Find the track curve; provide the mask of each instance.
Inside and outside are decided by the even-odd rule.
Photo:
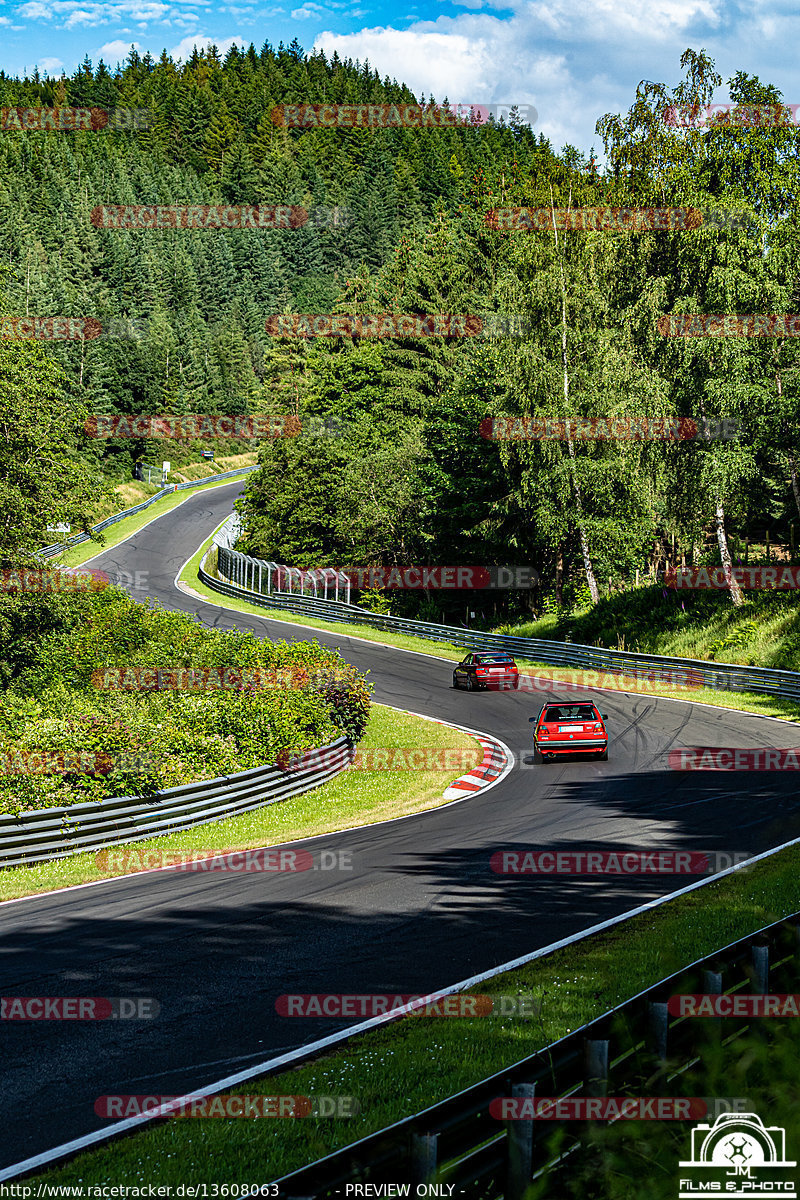
[[[158,1021],[3,1023],[4,1069],[0,1088],[1,1168],[108,1124],[93,1114],[94,1099],[108,1093],[179,1094],[344,1027],[350,1020],[288,1020],[275,1014],[275,999],[284,992],[429,992],[493,967],[693,881],[695,876],[503,878],[489,869],[490,855],[499,849],[665,849],[756,853],[800,835],[800,802],[790,773],[670,772],[665,755],[673,745],[790,747],[799,741],[793,725],[754,716],[638,695],[601,693],[611,737],[609,761],[527,767],[531,744],[528,717],[539,705],[524,693],[467,693],[450,690],[451,666],[429,654],[405,652],[350,637],[226,610],[177,590],[173,580],[182,564],[229,512],[243,485],[240,480],[189,500],[91,561],[110,574],[126,572],[132,594],[197,616],[218,629],[252,629],[259,637],[293,640],[315,637],[370,674],[378,701],[495,734],[517,754],[515,770],[487,793],[427,813],[306,841],[303,845],[351,852],[353,871],[275,876],[165,873],[131,877],[0,905],[0,995],[156,996],[162,1006]]]

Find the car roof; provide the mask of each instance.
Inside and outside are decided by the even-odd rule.
[[[559,699],[546,702],[542,705],[542,713],[551,708],[573,707],[580,706],[588,706],[593,708],[599,712],[597,706],[593,700],[577,700],[573,698],[568,700],[563,699]]]

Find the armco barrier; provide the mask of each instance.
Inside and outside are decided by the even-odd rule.
[[[684,685],[770,694],[800,703],[800,674],[789,671],[617,651],[580,644],[495,634],[377,614],[357,606],[282,593],[261,594],[243,584],[256,578],[259,560],[237,553],[230,559],[239,571],[238,581],[214,578],[204,570],[205,556],[199,571],[200,578],[208,587],[227,596],[242,598],[255,605],[286,610],[333,622],[356,623],[378,629],[402,633],[427,640],[449,643],[461,648],[482,651],[503,650],[529,660],[558,666],[583,668],[603,673],[613,673],[670,684],[678,681]]]
[[[167,485],[145,501],[139,504],[107,518],[92,527],[92,532],[98,532],[132,515],[144,510],[165,496],[181,490],[186,490],[254,471],[258,466],[251,466],[179,484]],[[39,557],[51,557],[69,547],[78,545],[90,540],[89,534],[81,533],[72,536],[61,542],[43,548],[38,551]]]
[[[275,765],[265,765],[232,775],[166,789],[149,801],[137,796],[118,797],[66,807],[24,812],[17,817],[6,815],[0,816],[0,866],[28,865],[106,846],[137,841],[223,819],[244,811],[278,802],[316,787],[333,777],[353,760],[355,749],[346,737],[341,737],[319,754],[320,765],[289,771]]]
[[[728,1061],[737,1054],[737,1038],[754,1027],[767,1037],[770,1020],[726,1016],[724,1048],[720,1046],[717,1020],[670,1017],[666,1002],[671,994],[724,993],[795,993],[799,982],[797,914],[697,961],[551,1045],[451,1097],[301,1169],[272,1180],[285,1200],[341,1200],[349,1183],[362,1184],[360,1195],[380,1195],[376,1185],[433,1184],[446,1179],[450,1194],[468,1200],[525,1200],[532,1182],[556,1170],[568,1171],[573,1151],[589,1153],[591,1136],[585,1127],[595,1122],[563,1126],[566,1137],[555,1157],[543,1143],[556,1123],[549,1121],[495,1119],[490,1112],[492,1101],[502,1097],[682,1096],[681,1074],[695,1064],[706,1048],[715,1044]],[[680,1122],[688,1144],[691,1120]],[[696,1116],[713,1124],[716,1114]],[[559,1195],[557,1182],[546,1194]],[[435,1195],[429,1186],[423,1194]]]

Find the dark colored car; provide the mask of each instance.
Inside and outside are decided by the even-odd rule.
[[[561,755],[591,753],[605,762],[608,758],[608,737],[604,722],[607,718],[605,714],[601,714],[592,702],[551,702],[544,705],[538,716],[529,718],[535,725],[533,736],[535,750],[546,762]]]
[[[465,687],[468,691],[484,688],[519,688],[519,673],[514,659],[510,654],[498,653],[470,653],[455,668],[453,674],[453,688]]]

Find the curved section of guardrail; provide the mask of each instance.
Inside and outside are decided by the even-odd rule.
[[[800,703],[800,673],[790,671],[610,650],[582,644],[496,634],[378,614],[354,605],[278,592],[264,594],[244,583],[256,580],[258,560],[237,553],[235,561],[246,560],[238,582],[212,576],[205,570],[206,554],[199,568],[200,579],[210,588],[227,596],[244,599],[255,605],[294,612],[333,622],[356,623],[378,629],[402,633],[428,640],[450,643],[461,648],[481,651],[502,650],[533,661],[559,666],[583,668],[600,673],[611,673],[688,688],[706,686],[722,690],[745,691],[769,694]],[[225,551],[219,553],[225,565]]]
[[[256,470],[258,466],[251,466],[183,483],[167,485],[145,501],[139,504],[105,519],[92,527],[92,532],[98,532],[132,515],[144,510],[166,495],[200,486]],[[69,547],[78,545],[90,540],[89,534],[81,533],[72,536],[61,542],[42,548],[37,552],[40,557],[51,557]]]
[[[291,770],[275,765],[265,765],[232,775],[166,789],[150,799],[134,796],[118,797],[66,807],[23,812],[18,817],[0,815],[0,867],[28,865],[117,844],[138,841],[224,819],[240,812],[278,802],[317,787],[337,774],[353,760],[355,751],[351,742],[343,736],[310,758],[309,765],[294,764]]]
[[[456,1094],[305,1167],[271,1180],[288,1200],[338,1200],[352,1183],[396,1181],[432,1185],[436,1179],[447,1179],[453,1194],[471,1200],[501,1197],[505,1200],[525,1200],[534,1178],[547,1177],[569,1160],[570,1151],[589,1148],[591,1121],[582,1121],[555,1154],[535,1134],[536,1121],[518,1103],[546,1097],[566,1099],[637,1095],[643,1078],[662,1080],[668,1063],[673,1095],[688,1120],[690,1099],[681,1100],[680,1076],[698,1061],[709,1042],[704,1023],[674,1016],[667,1010],[670,995],[713,993],[727,1022],[720,1054],[727,1063],[740,1051],[736,1041],[755,1027],[765,1039],[768,1035],[757,1013],[764,993],[792,994],[798,986],[798,929],[797,913],[698,960],[548,1046]],[[711,1120],[732,1109],[733,1100],[700,1100],[706,1111],[694,1111],[693,1118]],[[733,995],[740,997],[744,1012],[734,1014]],[[259,1193],[251,1191],[244,1200],[255,1200]]]

